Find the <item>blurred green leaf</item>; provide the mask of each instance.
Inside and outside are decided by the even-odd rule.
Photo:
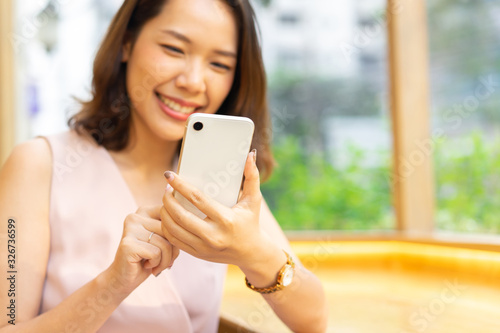
[[[363,166],[364,152],[353,146],[349,150],[350,164],[344,168],[338,168],[329,163],[324,157],[316,153],[310,154],[303,148],[299,138],[288,136],[275,144],[274,153],[279,164],[270,180],[262,185],[262,192],[275,216],[284,229],[293,230],[385,230],[394,228],[395,223],[393,213],[389,179],[390,163],[389,152],[379,152],[387,156],[385,165],[375,167]],[[489,233],[500,233],[500,140],[488,141],[479,131],[458,139],[448,139],[437,142],[434,153],[435,157],[434,163],[436,178],[436,194],[437,204],[436,223],[438,229],[462,232]]]

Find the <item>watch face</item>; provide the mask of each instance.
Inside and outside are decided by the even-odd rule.
[[[287,265],[283,273],[282,284],[283,286],[287,286],[291,284],[293,278],[294,272],[293,268],[289,265]]]

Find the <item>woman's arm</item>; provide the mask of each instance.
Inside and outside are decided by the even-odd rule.
[[[16,147],[0,172],[0,235],[1,239],[0,258],[1,275],[0,284],[0,302],[5,310],[0,317],[0,333],[15,332],[77,332],[84,333],[97,331],[121,302],[141,283],[152,273],[157,274],[171,265],[178,252],[161,236],[161,223],[159,219],[160,206],[149,209],[140,208],[136,214],[131,214],[125,219],[123,236],[114,261],[109,268],[72,294],[50,311],[39,315],[50,247],[49,212],[49,202],[52,165],[50,148],[44,139],[36,139]],[[16,243],[10,242],[16,249],[14,267],[8,266],[8,241],[13,239]],[[5,315],[6,304],[10,304],[11,299],[15,300],[15,326],[8,322],[14,318]],[[15,289],[5,277],[8,271],[15,271]],[[9,237],[8,229],[9,219],[15,226],[15,238]],[[157,234],[149,241],[148,237],[153,231]],[[8,289],[12,289],[15,295],[8,296]]]
[[[38,315],[49,252],[50,233],[48,220],[49,212],[49,198],[51,175],[51,153],[48,145],[44,139],[36,139],[16,146],[0,171],[0,233],[1,237],[0,260],[1,274],[0,285],[1,305],[7,304],[11,301],[6,292],[10,289],[10,283],[4,278],[8,271],[18,271],[15,275],[16,289],[15,295],[16,307],[16,324]],[[15,262],[12,267],[8,267],[8,243],[10,239],[11,251],[15,245]],[[6,325],[9,318],[2,313],[0,321],[0,327]],[[8,230],[9,218],[15,232],[10,235]],[[15,237],[9,239],[9,235]]]
[[[262,288],[274,285],[279,271],[286,262],[286,256],[283,252],[283,249],[292,256],[296,266],[292,284],[279,291],[269,294],[262,294],[279,318],[290,328],[295,332],[325,332],[327,328],[328,315],[325,294],[321,283],[317,277],[303,266],[294,254],[286,237],[263,199],[260,215],[260,225],[266,235],[265,240],[254,254],[255,258],[251,267],[240,267],[250,282],[257,287]]]
[[[65,333],[75,332],[84,333],[96,332],[100,328],[122,301],[126,298],[128,294],[123,292],[117,292],[121,287],[117,280],[112,278],[112,274],[107,270],[72,294],[57,306],[49,311],[40,315],[31,317],[21,306],[16,309],[23,319],[16,322],[15,326],[8,323],[2,319],[2,328],[0,328],[0,333],[29,332],[52,333],[56,332]],[[20,291],[21,299],[30,297]]]

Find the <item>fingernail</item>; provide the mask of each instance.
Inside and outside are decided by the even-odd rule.
[[[252,150],[254,163],[256,163],[257,155],[257,149],[254,149]]]
[[[169,184],[168,183],[165,189],[168,193],[169,192],[173,191],[173,189],[171,185]]]
[[[173,177],[173,176],[172,172],[168,171],[165,171],[164,176],[167,180],[171,180]]]
[[[157,275],[154,276],[157,277],[163,272],[159,272]]]

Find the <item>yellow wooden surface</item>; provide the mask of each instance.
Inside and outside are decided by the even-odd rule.
[[[292,244],[301,261],[321,279],[326,290],[329,303],[330,322],[328,332],[345,333],[422,333],[500,333],[500,253],[469,249],[462,249],[443,246],[390,241],[373,242],[297,242]],[[276,317],[261,297],[245,287],[242,273],[235,267],[229,268],[222,308],[223,315],[258,332],[290,332]]]

